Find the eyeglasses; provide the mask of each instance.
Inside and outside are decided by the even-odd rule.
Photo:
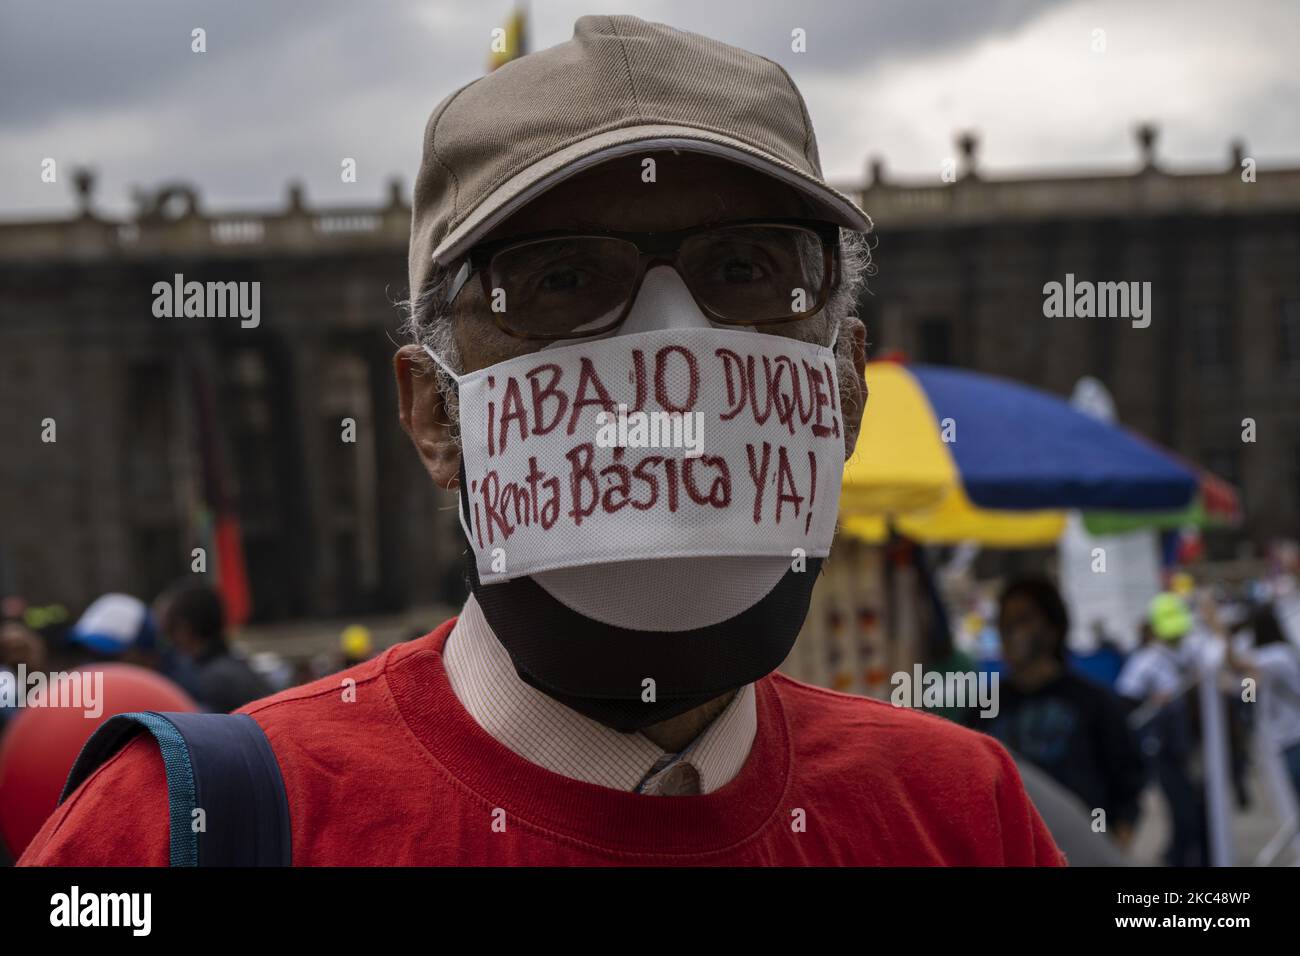
[[[674,267],[703,313],[718,324],[760,327],[810,317],[825,307],[837,273],[839,227],[832,223],[806,219],[736,220],[672,232],[653,233],[552,231],[482,243],[471,250],[448,289],[447,302],[453,302],[475,271],[479,274],[486,303],[496,324],[509,335],[526,339],[553,340],[596,336],[618,326],[628,315],[647,270],[660,263]]]

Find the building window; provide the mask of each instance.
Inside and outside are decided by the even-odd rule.
[[[1279,341],[1278,355],[1284,367],[1293,371],[1300,371],[1300,298],[1293,297],[1282,300],[1279,305]]]
[[[127,429],[122,436],[131,453],[125,456],[127,471],[127,484],[136,503],[171,508],[174,489],[172,449],[172,417],[174,406],[172,387],[172,369],[166,361],[158,360],[132,363],[127,370],[124,420]]]
[[[1220,371],[1226,370],[1231,364],[1231,342],[1228,325],[1220,309],[1213,307],[1202,307],[1196,310],[1193,329],[1196,366],[1201,370]]]
[[[1293,447],[1293,463],[1292,476],[1293,486],[1295,493],[1295,517],[1291,525],[1292,533],[1300,523],[1300,442]]]
[[[266,357],[260,350],[245,347],[230,355],[224,397],[225,425],[230,443],[231,461],[226,465],[232,482],[231,492],[238,504],[241,515],[251,528],[265,527],[278,528],[277,515],[282,505],[276,471],[278,438],[275,429],[271,374]]]
[[[918,328],[918,340],[917,359],[923,363],[941,365],[951,365],[953,361],[952,348],[952,328],[949,320],[942,317],[927,317],[920,322]]]

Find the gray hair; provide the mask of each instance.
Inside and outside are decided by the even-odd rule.
[[[838,329],[836,349],[836,373],[840,383],[841,398],[846,397],[849,383],[857,373],[852,355],[851,336],[846,332],[849,320],[856,317],[859,298],[868,288],[867,281],[876,272],[867,235],[841,228],[838,246],[838,275],[827,304],[818,315],[793,327],[791,337],[804,341],[829,345],[833,330]],[[396,303],[405,315],[399,331],[418,346],[427,347],[458,373],[464,370],[453,319],[454,308],[445,295],[453,274],[438,266],[419,295]],[[439,366],[429,362],[415,367],[435,373],[452,429],[452,440],[460,445],[458,396],[454,380]]]

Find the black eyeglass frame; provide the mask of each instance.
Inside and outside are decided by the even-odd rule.
[[[507,237],[478,244],[469,250],[448,289],[446,304],[453,303],[473,274],[479,273],[485,300],[491,302],[490,265],[495,256],[510,248],[552,239],[617,239],[632,243],[639,252],[638,268],[628,298],[619,315],[601,328],[585,330],[579,335],[564,333],[528,333],[508,326],[503,313],[493,311],[494,321],[503,332],[515,338],[548,341],[585,338],[605,333],[621,324],[628,316],[647,271],[655,265],[666,264],[676,269],[681,247],[687,240],[701,234],[742,226],[765,226],[783,228],[799,228],[815,233],[821,242],[823,257],[823,275],[817,299],[812,308],[797,314],[739,320],[720,315],[697,297],[686,277],[682,278],[697,305],[707,317],[722,324],[737,326],[763,326],[803,320],[819,313],[828,301],[839,271],[839,225],[822,220],[805,218],[752,218],[717,222],[669,232],[636,232],[593,230],[553,230]]]

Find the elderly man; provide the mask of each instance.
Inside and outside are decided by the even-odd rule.
[[[1063,863],[999,743],[936,718],[800,684],[774,672],[794,642],[834,531],[842,462],[854,447],[864,400],[865,329],[852,312],[866,265],[867,216],[824,182],[806,107],[787,74],[773,62],[711,40],[631,17],[582,17],[570,42],[517,60],[446,98],[429,119],[415,195],[409,260],[413,341],[395,355],[401,421],[433,483],[457,492],[470,597],[459,617],[352,670],[244,708],[270,742],[286,793],[295,864],[916,864],[1031,865]],[[25,863],[168,861],[166,770],[148,739],[129,743],[65,802],[27,853]]]

